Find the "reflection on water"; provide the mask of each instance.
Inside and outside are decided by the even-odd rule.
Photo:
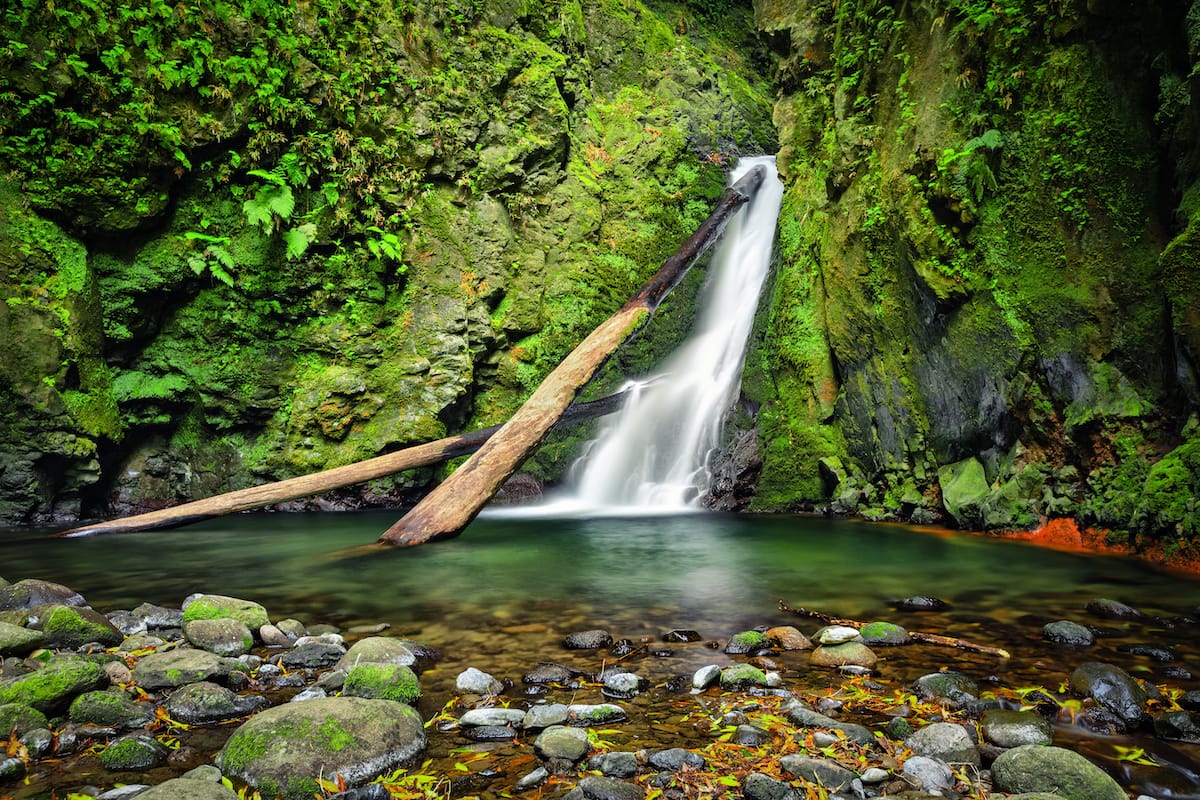
[[[102,610],[148,601],[176,605],[193,591],[219,592],[259,600],[276,614],[307,614],[330,618],[414,621],[433,611],[444,614],[463,609],[581,608],[604,619],[639,609],[672,609],[680,625],[694,617],[730,624],[755,621],[779,599],[851,617],[885,613],[890,598],[929,593],[951,601],[960,612],[1004,615],[1005,609],[1026,606],[1035,595],[1039,614],[1077,615],[1081,597],[1110,596],[1166,614],[1190,613],[1200,595],[1195,582],[1158,572],[1141,562],[1053,551],[982,537],[810,517],[701,514],[644,518],[530,519],[501,515],[481,517],[460,538],[412,549],[347,555],[343,551],[369,542],[392,521],[393,513],[374,512],[347,514],[244,514],[173,530],[69,540],[48,539],[44,530],[0,529],[0,577],[39,577],[71,585]]]

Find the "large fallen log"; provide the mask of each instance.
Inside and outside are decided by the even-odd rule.
[[[471,457],[378,539],[383,544],[410,546],[458,535],[538,446],[574,398],[613,352],[646,323],[666,295],[681,281],[691,266],[720,234],[731,216],[754,195],[765,177],[765,167],[760,165],[743,176],[721,196],[712,214],[660,268],[647,284],[614,315],[599,326],[558,365],[509,421]]]
[[[230,514],[311,496],[384,477],[409,469],[431,465],[474,452],[503,426],[498,425],[417,445],[360,462],[308,475],[247,488],[142,514],[87,525],[53,534],[57,537],[77,537],[97,534],[122,533],[176,527]],[[564,425],[613,413],[625,401],[623,392],[594,401],[572,406],[560,421]]]

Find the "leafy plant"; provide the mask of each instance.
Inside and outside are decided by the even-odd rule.
[[[186,232],[180,237],[190,242],[203,244],[202,249],[188,257],[188,264],[195,274],[202,275],[206,270],[214,278],[232,289],[235,285],[233,271],[235,263],[233,257],[225,247],[230,241],[229,237],[214,236],[198,232]]]
[[[977,205],[981,203],[986,192],[996,190],[998,186],[995,175],[988,160],[988,154],[999,150],[1003,144],[1003,138],[1000,132],[993,128],[967,141],[961,149],[945,148],[937,160],[937,171],[948,182],[952,192],[959,197],[970,200]]]

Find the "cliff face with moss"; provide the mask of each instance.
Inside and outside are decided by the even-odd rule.
[[[1200,284],[1196,258],[1196,57],[1200,52],[1200,9],[1185,3],[1056,2],[947,0],[898,4],[764,1],[757,4],[758,24],[778,51],[776,118],[788,191],[780,232],[781,261],[746,390],[757,400],[765,470],[754,504],[763,509],[832,505],[835,510],[923,522],[944,519],[971,528],[1025,527],[1047,516],[1071,516],[1113,530],[1113,536],[1165,537],[1170,549],[1194,545],[1200,530],[1200,428],[1197,424]]]
[[[741,7],[626,0],[269,3],[225,0],[182,6],[159,0],[134,9],[98,0],[52,11],[27,0],[4,12],[0,43],[0,328],[8,350],[0,366],[0,520],[25,523],[160,505],[336,465],[505,418],[576,342],[624,301],[706,214],[738,153],[775,152],[788,188],[779,231],[779,264],[758,320],[730,473],[760,470],[753,509],[814,509],[978,528],[1024,527],[1060,515],[1184,549],[1198,537],[1200,308],[1196,78],[1200,9],[1181,1],[1144,9],[1114,0],[922,0],[907,3],[762,0]],[[653,359],[685,330],[694,275],[596,390]],[[432,470],[367,487],[369,497],[403,499],[437,478]],[[531,470],[552,478],[569,458],[569,442],[546,447]]]

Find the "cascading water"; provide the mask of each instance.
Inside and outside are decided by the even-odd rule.
[[[719,443],[724,420],[737,398],[747,343],[764,281],[768,273],[783,187],[777,176],[774,157],[741,159],[730,177],[733,182],[759,164],[766,165],[767,175],[753,199],[729,223],[708,268],[709,277],[699,297],[696,327],[689,339],[669,357],[659,373],[625,387],[633,390],[621,411],[608,420],[572,470],[564,496],[552,505],[561,509],[596,510],[607,514],[693,511],[710,484],[709,456]]]

